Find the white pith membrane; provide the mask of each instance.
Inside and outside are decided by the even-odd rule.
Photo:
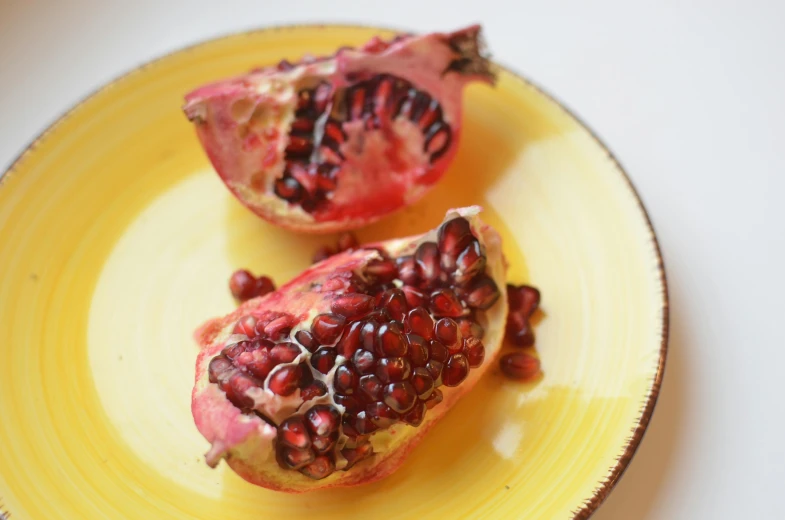
[[[299,492],[328,487],[357,484],[378,479],[392,472],[422,436],[454,403],[458,398],[472,387],[487,368],[493,364],[502,342],[507,312],[505,266],[499,235],[477,217],[481,208],[474,206],[448,211],[445,222],[459,216],[468,219],[473,234],[483,247],[487,262],[484,272],[496,282],[501,296],[488,310],[475,312],[477,320],[484,328],[485,359],[481,366],[470,370],[467,378],[456,387],[439,386],[444,398],[442,402],[426,412],[423,422],[415,428],[401,421],[371,434],[369,438],[374,454],[343,472],[347,460],[341,455],[341,447],[352,440],[344,435],[341,427],[335,455],[335,472],[320,480],[314,480],[295,470],[282,468],[276,458],[276,444],[277,428],[256,415],[243,413],[231,403],[218,385],[209,381],[208,368],[210,361],[229,345],[248,338],[233,333],[236,321],[257,309],[286,311],[291,305],[301,311],[298,317],[303,318],[291,331],[287,340],[296,344],[295,335],[300,330],[310,330],[311,322],[316,315],[330,312],[331,296],[307,290],[312,282],[320,280],[334,271],[334,267],[352,268],[357,272],[371,259],[380,257],[378,252],[365,249],[339,254],[313,266],[297,278],[274,293],[247,302],[230,315],[208,322],[196,334],[203,348],[198,358],[192,408],[197,427],[211,444],[205,460],[213,467],[223,458],[243,478],[264,487],[292,492]],[[329,392],[325,395],[303,402],[298,389],[290,396],[280,396],[267,389],[270,379],[279,371],[288,366],[295,366],[311,357],[311,352],[301,346],[301,354],[291,362],[277,365],[265,379],[265,389],[253,388],[246,393],[255,402],[254,409],[278,425],[290,415],[303,415],[314,406],[320,404],[330,405],[343,414],[344,408],[334,401],[333,378],[336,370],[348,360],[339,355],[332,369],[326,375],[312,369],[314,380],[323,381]],[[414,253],[420,243],[437,240],[435,229],[421,236],[390,240],[380,244],[392,258]],[[275,306],[279,298],[285,303]]]

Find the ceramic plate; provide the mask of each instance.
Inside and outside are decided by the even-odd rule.
[[[642,205],[623,171],[603,145],[568,111],[524,79],[502,70],[496,89],[476,84],[467,89],[464,134],[456,161],[437,188],[416,205],[358,233],[366,241],[420,232],[437,225],[447,208],[478,203],[485,207],[484,218],[502,232],[512,282],[532,282],[542,290],[544,317],[536,332],[545,377],[535,384],[522,385],[504,379],[496,368],[452,410],[393,476],[372,485],[293,496],[253,487],[222,465],[213,471],[202,460],[208,445],[194,427],[189,407],[196,347],[190,334],[206,319],[234,308],[225,281],[234,268],[246,266],[272,275],[279,284],[306,267],[315,248],[335,238],[289,234],[258,219],[233,199],[212,170],[180,108],[184,93],[205,82],[308,52],[323,54],[389,31],[361,27],[310,26],[270,29],[218,39],[175,53],[138,69],[97,92],[54,125],[25,152],[0,181],[0,499],[15,519],[169,518],[242,519],[275,518],[585,518],[601,503],[633,455],[653,410],[663,370],[667,329],[667,293],[658,246]]]

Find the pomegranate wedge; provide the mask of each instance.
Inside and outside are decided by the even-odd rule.
[[[499,234],[479,219],[479,207],[451,210],[439,228],[424,235],[387,241],[336,254],[316,264],[274,292],[245,302],[233,314],[206,322],[196,334],[203,351],[198,355],[192,410],[197,427],[212,445],[205,459],[213,467],[223,459],[243,478],[260,486],[292,493],[375,481],[393,472],[432,426],[466,393],[493,362],[501,346],[507,312],[505,267]]]
[[[285,62],[200,88],[186,95],[185,113],[194,124],[199,138],[216,171],[231,191],[249,208],[263,218],[288,229],[313,232],[326,232],[357,228],[420,199],[444,173],[456,153],[461,129],[462,88],[471,81],[494,82],[494,76],[487,58],[481,54],[480,27],[474,26],[451,33],[435,33],[422,36],[399,36],[388,43],[376,38],[359,49],[343,48],[330,57],[304,59],[297,63]]]

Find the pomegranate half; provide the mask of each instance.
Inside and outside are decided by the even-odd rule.
[[[507,312],[506,277],[500,235],[478,217],[479,207],[451,210],[439,228],[424,235],[387,241],[336,254],[316,264],[274,292],[245,302],[234,313],[208,322],[196,332],[202,349],[197,360],[191,410],[198,428],[211,445],[205,461],[214,468],[222,458],[245,480],[272,489],[295,492],[365,483],[383,478],[393,472],[433,425],[465,394],[494,362],[503,340]]]
[[[423,36],[399,36],[388,43],[376,38],[359,48],[342,48],[330,57],[308,58],[293,64],[287,61],[197,89],[186,96],[185,113],[194,124],[199,138],[216,171],[234,195],[259,216],[288,229],[312,232],[329,232],[360,227],[421,198],[444,173],[456,153],[461,130],[461,104],[463,87],[471,81],[495,82],[490,63],[482,54],[479,25],[450,33],[434,33]]]

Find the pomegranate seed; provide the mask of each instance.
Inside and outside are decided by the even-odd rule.
[[[313,462],[316,456],[309,450],[301,450],[285,447],[281,451],[281,456],[285,465],[285,467],[293,469],[299,469]]]
[[[374,402],[368,406],[367,411],[368,418],[373,422],[373,424],[382,429],[387,428],[399,420],[399,414],[383,402]]]
[[[468,318],[463,318],[458,320],[459,331],[460,331],[462,336],[465,337],[472,336],[481,339],[484,337],[484,330],[482,326],[478,323]]]
[[[404,358],[383,358],[378,361],[376,369],[376,375],[385,383],[402,381],[409,378],[411,371],[411,366],[408,360]]]
[[[340,423],[340,415],[336,409],[327,405],[317,405],[308,410],[305,416],[305,424],[311,433],[318,436],[324,436],[337,431]]]
[[[212,383],[218,383],[219,381],[226,380],[235,369],[230,360],[226,357],[222,355],[218,355],[210,361],[208,368],[209,381]]]
[[[281,443],[292,448],[303,450],[311,447],[311,440],[304,423],[301,417],[295,416],[284,421],[278,428],[278,438]]]
[[[540,361],[535,357],[523,352],[517,352],[504,355],[500,360],[500,365],[503,373],[510,378],[522,381],[529,381],[537,377],[540,372]]]
[[[438,249],[445,253],[452,253],[456,254],[465,249],[474,238],[469,221],[462,217],[458,217],[444,223],[440,226],[437,233],[438,239]]]
[[[257,320],[253,315],[247,315],[239,319],[233,330],[233,334],[243,334],[251,338],[256,337],[255,327]]]
[[[431,409],[441,402],[443,399],[443,395],[440,389],[435,389],[429,398],[425,402],[428,409]]]
[[[406,286],[416,285],[419,281],[419,277],[416,266],[416,262],[412,256],[405,256],[397,259],[399,278]],[[410,302],[410,306],[420,305],[419,303],[415,304]]]
[[[299,369],[300,377],[298,385],[300,389],[304,389],[310,385],[314,382],[313,373],[305,362],[301,362],[299,365]]]
[[[350,412],[345,413],[342,420],[341,430],[343,434],[350,438],[358,438],[361,434],[357,431],[356,424],[356,418],[355,414],[361,413],[359,410]]]
[[[223,349],[222,354],[232,360],[236,359],[243,353],[250,349],[251,349],[251,343],[248,341],[242,341],[228,346]]]
[[[426,283],[430,283],[438,278],[440,273],[439,258],[440,252],[435,242],[424,242],[418,246],[414,256],[417,269],[418,276],[423,279]]]
[[[429,346],[429,355],[430,359],[438,361],[442,363],[446,362],[450,355],[449,350],[441,343],[432,339]]]
[[[300,470],[301,473],[315,480],[319,480],[327,477],[336,469],[333,461],[328,455],[320,455],[312,462],[301,469]]]
[[[316,250],[312,258],[312,263],[317,263],[322,261],[334,255],[335,251],[328,246],[322,246]]]
[[[337,296],[331,304],[331,309],[333,313],[343,316],[349,319],[356,319],[366,315],[374,309],[374,298],[365,294],[353,293]]]
[[[468,337],[463,340],[463,351],[471,368],[476,368],[482,365],[483,361],[484,361],[485,351],[483,343],[478,339],[474,337]]]
[[[356,414],[354,425],[354,429],[361,435],[371,434],[379,428],[371,420],[366,411],[361,411]]]
[[[457,323],[453,320],[449,318],[442,318],[437,321],[434,327],[434,332],[437,340],[443,344],[451,353],[460,352],[462,349],[462,345]]]
[[[338,354],[348,359],[354,354],[359,347],[360,343],[360,334],[363,323],[361,322],[356,322],[351,324],[349,328],[336,345],[336,350]]]
[[[402,417],[403,421],[411,425],[416,427],[420,425],[424,418],[427,408],[426,404],[422,402],[417,402],[414,406],[407,414]]]
[[[373,453],[373,449],[371,443],[365,443],[353,448],[346,448],[341,450],[341,454],[347,461],[347,465],[343,468],[345,472],[359,462],[370,457]]]
[[[277,395],[286,396],[292,395],[297,389],[299,387],[301,371],[299,366],[289,365],[279,369],[274,373],[272,375],[269,382],[269,389]]]
[[[430,308],[434,315],[440,317],[442,316],[457,317],[462,315],[464,311],[462,304],[455,292],[450,289],[444,288],[435,290],[431,295],[430,298],[431,299]]]
[[[320,348],[317,352],[313,354],[310,361],[313,368],[317,370],[323,374],[327,374],[332,369],[335,364],[337,354],[334,348]]]
[[[468,247],[461,252],[456,261],[456,271],[454,275],[455,281],[461,284],[470,280],[483,271],[486,265],[486,258],[483,254],[481,247],[478,241],[474,240]]]
[[[254,352],[253,360],[245,365],[245,368],[254,376],[262,380],[264,380],[278,363],[273,358],[272,354],[267,349],[260,349]]]
[[[344,251],[357,248],[359,244],[356,236],[350,232],[346,232],[339,236],[338,241],[338,248],[340,251]]]
[[[301,397],[303,401],[308,401],[317,397],[322,396],[327,394],[327,389],[323,382],[315,381],[301,390]]]
[[[517,286],[508,283],[506,288],[507,292],[510,311],[518,311],[527,319],[535,312],[539,305],[540,301],[540,294],[539,290],[533,287],[525,285]]]
[[[528,347],[533,345],[535,341],[535,337],[532,329],[528,321],[520,311],[513,311],[508,316],[508,321],[506,327],[506,338],[516,346],[524,347]]]
[[[335,445],[338,438],[337,432],[326,436],[317,436],[313,438],[313,447],[314,451],[318,454],[324,454],[330,451]]]
[[[413,287],[407,285],[401,288],[409,308],[422,307],[426,307],[428,303],[427,298],[424,293]]]
[[[376,362],[375,356],[372,352],[365,350],[357,350],[352,358],[352,362],[359,373],[363,375],[373,373],[375,368]]]
[[[271,320],[268,324],[264,326],[263,330],[266,335],[271,338],[280,338],[282,339],[288,335],[292,327],[295,324],[292,315],[284,315]],[[258,329],[258,324],[256,328]]]
[[[428,340],[432,339],[433,335],[434,322],[427,310],[421,307],[416,307],[409,311],[403,322],[406,331],[416,334]]]
[[[260,276],[256,281],[255,296],[263,296],[270,293],[275,291],[275,286],[273,282],[269,277],[265,276]]]
[[[318,343],[310,332],[306,330],[299,330],[295,335],[295,339],[304,347],[309,351],[312,352],[319,346]]]
[[[431,395],[434,388],[434,381],[428,370],[422,367],[414,369],[410,380],[418,397],[424,399]]]
[[[413,407],[417,400],[416,390],[409,381],[402,381],[393,383],[386,385],[383,391],[383,395],[384,403],[398,413],[404,413],[408,411]]]
[[[374,321],[370,320],[363,323],[360,333],[361,343],[364,349],[369,351],[373,351],[376,337],[376,332],[378,328],[378,324]]]
[[[354,397],[350,396],[345,396],[337,394],[333,396],[335,403],[341,406],[343,406],[347,414],[355,414],[362,410],[363,406],[359,400]]]
[[[301,352],[299,348],[296,344],[288,342],[276,344],[270,351],[271,357],[278,364],[285,363],[289,363],[295,360],[299,356]]]
[[[396,357],[401,357],[407,354],[408,350],[408,346],[398,326],[394,323],[385,323],[380,326],[377,332],[376,352],[381,356]]]
[[[370,400],[375,401],[381,398],[382,383],[376,375],[365,375],[360,378],[359,383],[359,388]]]
[[[229,282],[230,291],[234,298],[242,302],[250,299],[254,297],[256,293],[256,279],[248,270],[236,270],[231,276]]]
[[[398,269],[396,264],[393,260],[387,259],[373,259],[367,263],[364,270],[366,274],[375,277],[382,283],[390,282],[398,276]]]
[[[442,362],[431,359],[426,365],[426,368],[434,381],[434,385],[438,387],[442,384],[442,374],[444,366]]]
[[[329,344],[333,344],[339,337],[342,331],[346,321],[345,317],[334,314],[320,314],[315,317],[311,326],[311,332],[314,338],[322,345]]]
[[[344,395],[353,395],[357,382],[357,374],[347,365],[342,365],[335,371],[334,382],[334,387],[337,392]]]
[[[465,380],[469,372],[469,363],[465,355],[458,353],[460,354],[453,354],[447,362],[444,368],[442,375],[443,384],[449,387],[455,387]]]
[[[500,293],[496,284],[490,277],[484,276],[474,281],[469,289],[466,301],[470,307],[486,310],[492,306],[500,298]]]
[[[391,289],[382,294],[380,303],[385,309],[391,318],[399,322],[403,321],[407,308],[407,302],[403,291],[399,289]]]
[[[429,356],[426,340],[420,336],[415,334],[407,334],[405,336],[408,346],[409,354],[409,358],[412,364],[416,367],[424,366],[428,360]]]
[[[242,373],[236,373],[229,378],[224,390],[229,401],[238,408],[245,411],[252,409],[255,405],[254,400],[246,394],[251,389],[260,387],[258,382],[251,377]]]

